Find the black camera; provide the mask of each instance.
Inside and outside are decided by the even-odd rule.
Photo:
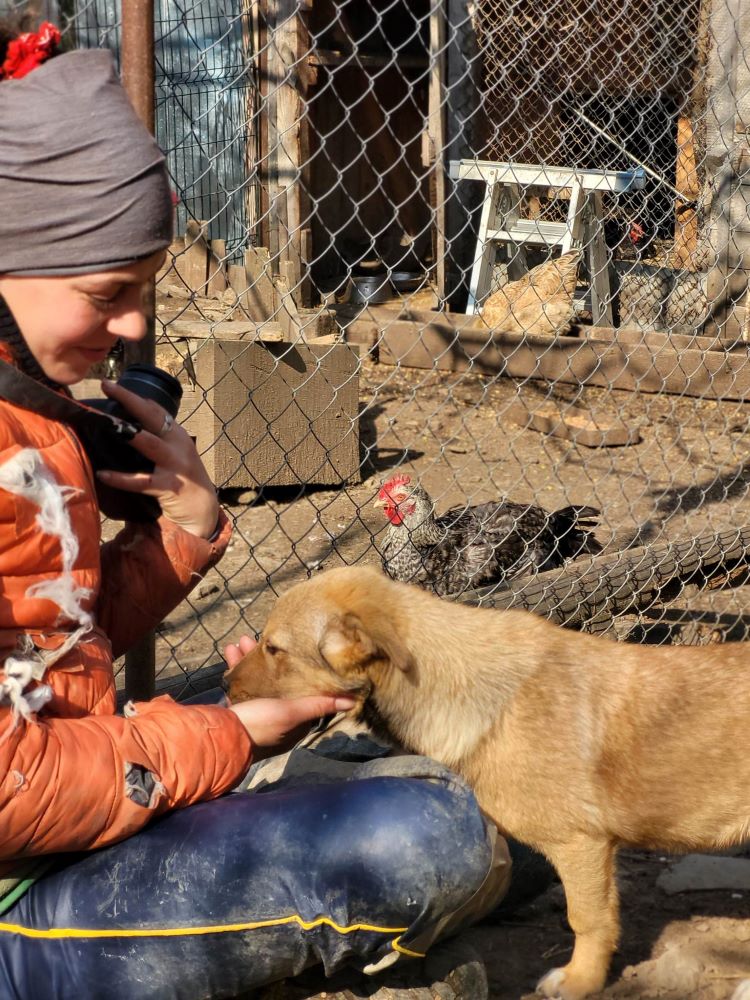
[[[180,382],[169,373],[153,365],[140,363],[135,363],[125,369],[117,384],[142,398],[156,402],[174,418],[177,416],[183,392]],[[81,403],[135,425],[135,420],[129,412],[117,402],[108,398],[82,399]]]
[[[91,414],[89,419],[75,420],[75,430],[95,470],[110,470],[131,473],[153,471],[153,464],[129,443],[141,427],[132,415],[116,401],[107,398],[81,399],[81,404],[113,419],[102,419]],[[182,387],[178,380],[167,372],[155,366],[140,363],[131,365],[124,371],[117,384],[142,398],[155,401],[175,419],[177,415],[182,397]],[[155,498],[116,489],[101,483],[97,478],[96,488],[100,508],[107,516],[118,520],[139,521],[155,520],[160,514],[160,507]]]

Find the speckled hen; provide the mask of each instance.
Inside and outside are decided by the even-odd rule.
[[[457,595],[468,589],[504,581],[516,575],[552,569],[581,554],[597,554],[602,547],[592,533],[599,511],[589,506],[568,506],[551,513],[537,506],[503,500],[467,507],[457,507],[436,518],[434,501],[422,486],[413,483],[408,475],[398,474],[384,483],[375,502],[384,512],[389,524],[381,549],[384,571],[394,579],[421,585],[440,596]]]

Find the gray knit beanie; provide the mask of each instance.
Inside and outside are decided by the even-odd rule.
[[[116,74],[111,53],[105,50],[76,50],[52,59],[23,78],[0,81],[0,273],[22,275],[60,275],[93,272],[124,266],[166,248],[171,241],[173,208],[163,153],[137,116]]]

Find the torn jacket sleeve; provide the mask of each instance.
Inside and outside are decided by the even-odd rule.
[[[231,711],[214,706],[182,706],[165,697],[137,704],[135,717],[100,716],[77,719],[51,719],[30,723],[22,722],[7,736],[12,764],[0,788],[0,807],[4,819],[0,829],[0,859],[13,859],[47,853],[86,850],[102,847],[127,837],[164,812],[216,797],[230,790],[244,774],[251,760],[251,742],[243,726]]]

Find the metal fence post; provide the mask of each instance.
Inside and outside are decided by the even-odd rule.
[[[124,0],[122,7],[121,62],[123,84],[139,116],[153,134],[155,121],[154,21],[153,0]],[[125,685],[127,697],[138,700],[147,700],[153,696],[155,689],[155,633],[150,632],[128,651],[125,658]],[[144,291],[144,308],[147,325],[147,335],[138,343],[129,342],[125,345],[124,364],[141,363],[153,363],[155,358],[155,280]]]

